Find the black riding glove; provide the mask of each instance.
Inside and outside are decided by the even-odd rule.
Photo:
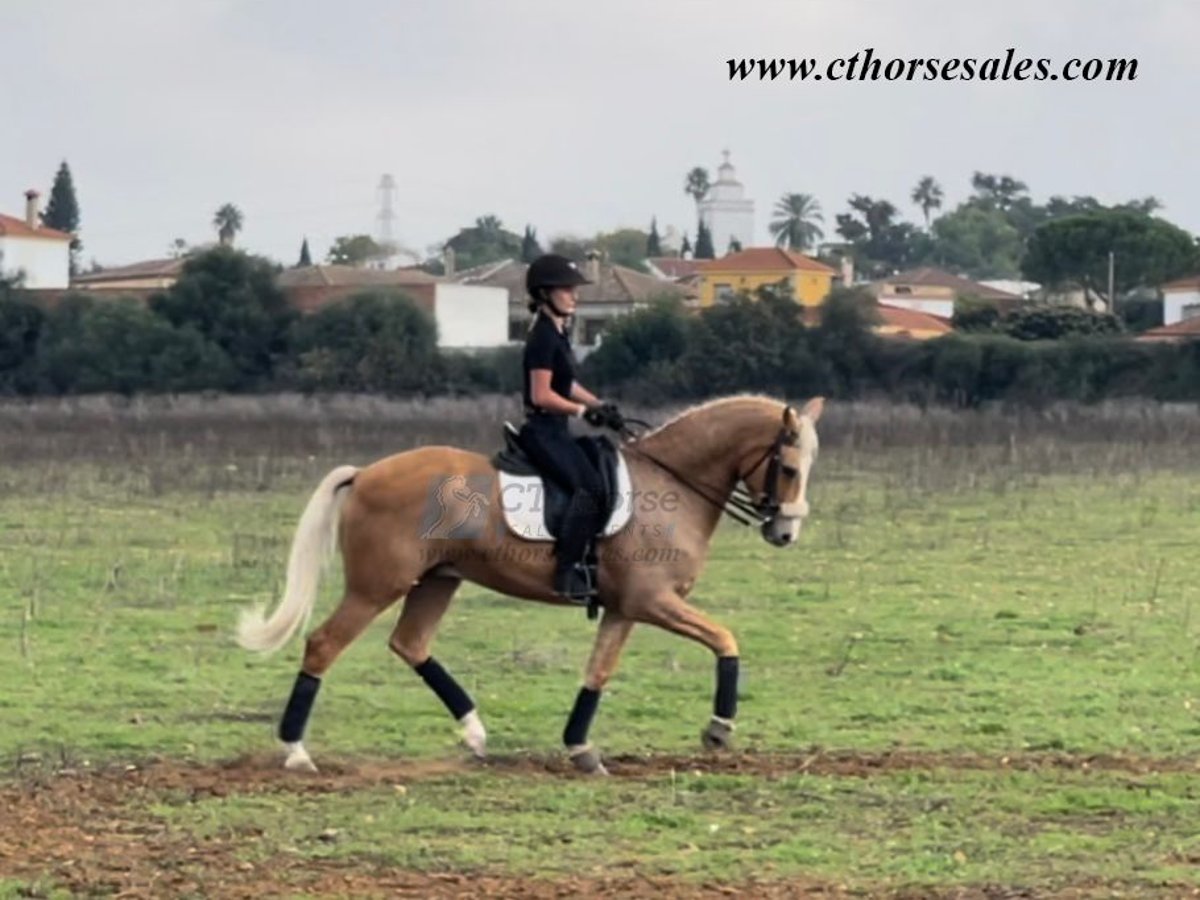
[[[590,407],[585,411],[584,416],[585,421],[590,425],[597,428],[606,427],[608,420],[608,415],[606,411],[607,404],[603,404],[595,407]]]
[[[621,432],[625,427],[625,419],[614,403],[604,403],[601,408],[605,417],[605,425],[615,431]]]

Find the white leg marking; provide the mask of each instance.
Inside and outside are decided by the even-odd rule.
[[[481,759],[486,758],[486,731],[477,711],[473,710],[459,719],[459,723],[462,727],[462,738],[475,757]]]
[[[288,770],[314,772],[318,771],[302,742],[285,743],[284,747],[287,754],[283,767]]]

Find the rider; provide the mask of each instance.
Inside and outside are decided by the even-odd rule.
[[[621,421],[614,406],[603,403],[577,381],[577,363],[569,340],[568,321],[576,309],[578,286],[591,283],[568,258],[549,253],[536,259],[527,270],[526,281],[530,311],[536,314],[526,340],[523,359],[525,423],[519,437],[522,448],[541,472],[573,492],[556,544],[555,593],[582,604],[595,593],[594,579],[584,559],[589,543],[603,526],[604,514],[598,502],[603,492],[602,475],[569,434],[568,418],[585,416],[592,425],[603,425]]]

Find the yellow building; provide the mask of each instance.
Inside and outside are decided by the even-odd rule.
[[[701,261],[697,267],[701,276],[700,293],[700,305],[704,307],[744,291],[752,292],[760,287],[787,281],[797,302],[806,307],[817,307],[823,303],[831,291],[833,278],[838,274],[834,269],[804,255],[775,247],[763,248],[752,248],[736,252],[719,259]]]

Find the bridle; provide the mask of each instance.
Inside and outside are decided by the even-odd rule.
[[[742,525],[764,526],[785,508],[780,496],[780,478],[786,467],[781,459],[784,446],[796,446],[800,433],[787,424],[789,412],[794,414],[792,407],[785,407],[781,427],[772,443],[745,473],[738,472],[733,492],[722,500],[721,489],[691,479],[637,446],[636,439],[641,436],[627,428],[623,433],[634,441],[625,446],[659,467],[710,504]],[[754,495],[741,486],[765,463],[767,467],[762,490]],[[625,419],[629,423],[649,428],[648,423],[634,419]]]

